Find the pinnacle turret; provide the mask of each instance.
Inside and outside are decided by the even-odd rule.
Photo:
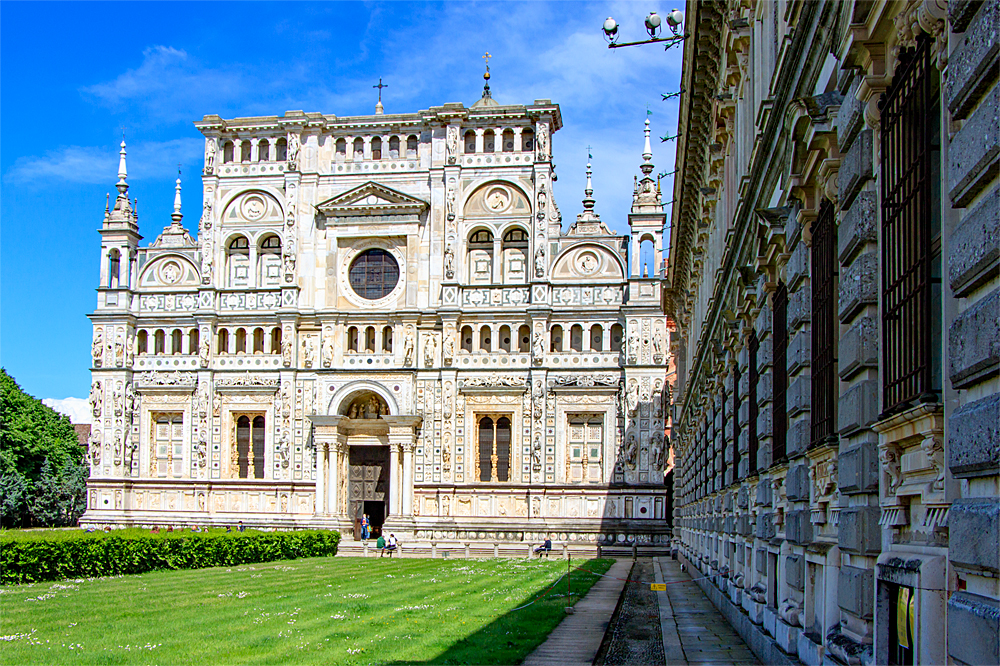
[[[181,210],[181,180],[179,176],[176,180],[173,210],[171,217],[174,223],[179,225],[183,217]]]

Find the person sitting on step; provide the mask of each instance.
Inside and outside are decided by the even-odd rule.
[[[539,546],[534,549],[534,553],[540,557],[544,555],[547,557],[550,553],[552,548],[552,544],[550,536],[546,535],[544,542]]]

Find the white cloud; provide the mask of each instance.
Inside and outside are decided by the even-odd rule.
[[[54,181],[83,184],[114,184],[118,167],[118,147],[112,144],[104,147],[80,146],[70,146],[51,151],[41,156],[30,156],[18,158],[4,177],[10,182],[17,184],[49,184]],[[130,178],[157,178],[168,177],[176,172],[177,164],[196,162],[202,158],[203,142],[193,137],[156,142],[148,142],[127,146],[127,159]]]
[[[69,416],[73,424],[92,424],[92,414],[88,399],[69,397],[62,399],[44,398],[42,403],[58,412]]]

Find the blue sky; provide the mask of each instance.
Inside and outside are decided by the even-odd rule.
[[[492,94],[501,103],[526,103],[545,97],[561,105],[565,127],[552,138],[558,177],[554,192],[568,226],[580,211],[588,146],[592,145],[596,210],[613,230],[625,232],[633,178],[641,161],[642,127],[649,106],[655,136],[677,133],[677,101],[662,102],[659,94],[677,90],[682,50],[653,45],[608,50],[599,27],[608,15],[619,21],[623,42],[644,38],[643,17],[652,9],[664,15],[674,6],[657,2],[403,3],[5,3],[0,4],[0,316],[0,361],[28,392],[41,398],[85,397],[89,389],[90,323],[86,316],[96,305],[100,226],[107,192],[113,191],[122,126],[127,134],[130,193],[137,198],[144,245],[152,242],[170,219],[177,167],[183,172],[186,227],[197,227],[203,142],[192,122],[211,112],[226,117],[279,114],[295,109],[341,115],[373,113],[379,76],[388,84],[382,95],[387,112],[410,112],[453,101],[471,105],[482,93],[483,52],[491,52]],[[656,171],[673,170],[673,143],[653,142]]]

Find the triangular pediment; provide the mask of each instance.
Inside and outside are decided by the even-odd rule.
[[[350,217],[380,215],[418,215],[429,207],[428,203],[410,195],[374,182],[370,181],[322,202],[315,207],[327,217]]]

